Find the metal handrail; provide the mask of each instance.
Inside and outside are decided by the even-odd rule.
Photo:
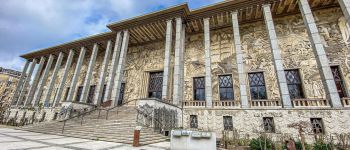
[[[139,99],[135,99],[131,100],[121,104],[121,105],[114,106],[110,108],[107,109],[96,107],[95,108],[91,110],[77,115],[60,121],[58,122],[63,122],[62,131],[62,133],[64,133],[65,125],[66,127],[66,122],[75,118],[77,118],[81,117],[80,123],[82,127],[82,125],[84,120],[85,115],[90,114],[93,112],[98,111],[99,111],[98,118],[99,120],[101,113],[101,111],[106,111],[106,120],[108,120],[109,112],[112,110],[122,106],[129,103],[133,101],[137,101]],[[118,115],[118,110],[117,113]],[[136,103],[135,104],[136,106]]]
[[[151,119],[156,121],[160,126],[160,132],[159,130],[160,134],[163,129],[163,124],[156,118],[152,115],[151,115],[154,111],[153,109],[152,112],[149,114],[146,113],[140,109],[136,108],[134,108],[138,111],[136,112],[143,114],[145,116],[151,117]],[[137,120],[138,122],[138,117]]]

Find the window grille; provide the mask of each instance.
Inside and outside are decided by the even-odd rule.
[[[298,70],[286,70],[285,73],[286,78],[289,92],[291,100],[292,99],[304,98],[304,96],[302,88],[302,84],[300,79],[299,72]]]
[[[197,115],[190,115],[190,128],[198,128],[198,122]]]
[[[265,132],[274,133],[275,131],[275,129],[273,117],[263,117],[263,124],[264,130]]]
[[[266,88],[264,78],[264,76],[262,72],[259,72],[255,73],[250,73],[248,74],[250,86],[251,99],[267,99]]]
[[[125,87],[125,83],[122,83],[121,85],[119,97],[118,101],[118,105],[122,105],[123,104],[124,96]]]
[[[78,89],[76,96],[76,97],[75,101],[78,102],[80,102],[81,94],[82,94],[83,86],[79,86]]]
[[[87,103],[93,103],[93,99],[95,94],[95,90],[96,86],[95,85],[91,85],[89,91],[87,99]]]
[[[234,98],[233,86],[232,77],[231,75],[223,75],[219,76],[219,88],[220,96],[220,100],[233,100]]]
[[[205,100],[205,78],[203,77],[195,77],[193,81],[195,82],[193,82],[194,88],[194,100]]]
[[[163,76],[163,72],[152,72],[150,73],[149,84],[148,91],[149,95],[148,93],[149,98],[156,98],[161,99],[162,97],[162,88]]]
[[[232,131],[233,129],[233,123],[232,116],[223,116],[223,118],[224,130],[228,130]]]
[[[315,135],[316,134],[320,134],[324,133],[323,122],[322,123],[322,118],[313,118],[309,119],[311,120],[312,129]]]
[[[338,66],[332,66],[331,69],[334,79],[337,89],[339,96],[339,97],[344,98],[342,97],[347,97],[345,86],[345,84],[343,78],[342,79],[341,73]]]

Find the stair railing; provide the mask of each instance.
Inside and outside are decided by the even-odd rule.
[[[157,131],[157,129],[159,133],[162,133],[163,129],[164,129],[163,126],[162,122],[158,120],[158,119],[153,116],[154,108],[151,112],[147,113],[147,112],[142,110],[138,108],[134,108],[137,110],[137,119],[136,119],[138,123],[140,123],[145,126],[150,127],[154,129],[154,131]],[[150,119],[147,121],[150,121],[150,124],[148,124],[145,122],[140,122],[139,119],[139,114],[143,115],[143,117],[147,118],[145,119]],[[156,125],[152,124],[155,122],[158,124]]]
[[[137,101],[140,99],[133,99],[126,102],[123,102],[122,104],[111,107],[112,108],[105,109],[106,111],[106,120],[108,120],[109,113],[110,111],[115,109],[130,103],[133,102],[135,102],[135,108],[137,103]],[[116,114],[117,116],[118,114],[118,109],[117,109]]]
[[[95,111],[101,108],[95,108],[93,109],[92,109],[88,111],[84,112],[72,117],[70,117],[66,119],[60,121],[58,122],[63,122],[62,131],[62,133],[64,133],[65,125],[66,127],[66,122],[73,119],[81,117],[79,118],[81,118],[80,123],[82,126],[85,115],[90,114]],[[70,113],[71,115],[72,110],[69,111],[71,111]]]

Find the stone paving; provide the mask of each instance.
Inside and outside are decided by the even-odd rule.
[[[68,137],[55,135],[44,134],[19,130],[3,127],[0,126],[0,149],[3,150],[56,150],[54,149],[61,150],[163,150],[170,149],[170,142],[165,142],[153,144],[136,148],[126,144],[109,142],[101,141],[97,141],[85,139]]]

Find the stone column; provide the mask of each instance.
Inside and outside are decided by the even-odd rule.
[[[72,64],[72,62],[74,55],[74,50],[70,50],[68,57],[66,61],[65,67],[63,73],[62,78],[59,84],[55,98],[54,97],[53,107],[56,107],[57,103],[59,103],[61,99],[63,90],[64,90],[64,85],[65,87],[67,77]]]
[[[175,63],[174,68],[174,72],[173,91],[173,104],[176,105],[180,105],[180,97],[181,97],[180,93],[181,87],[180,89],[181,83],[181,58],[182,52],[181,54],[182,46],[181,48],[182,41],[181,37],[182,33],[182,18],[178,17],[177,19],[176,17],[176,28],[175,47],[175,56],[174,63]]]
[[[43,104],[48,103],[50,102],[52,90],[54,86],[57,76],[59,70],[61,66],[64,55],[64,53],[62,52],[60,52],[56,62],[56,64],[52,74],[51,79],[48,86],[47,91],[44,97],[45,102],[43,102],[45,103]],[[56,105],[52,105],[53,107]]]
[[[45,59],[44,55],[43,57],[41,57],[37,71],[35,75],[31,86],[28,94],[27,95],[24,105],[25,106],[26,106],[32,102],[33,96],[36,90],[37,84],[38,86],[39,78],[40,76],[44,65]]]
[[[107,42],[107,46],[105,52],[104,59],[102,65],[100,77],[98,83],[95,94],[94,104],[99,105],[103,95],[103,90],[105,81],[105,77],[107,73],[109,61],[112,47],[112,40],[110,40]]]
[[[210,45],[211,47],[210,38],[210,33],[209,18],[204,18],[204,38],[205,56],[205,92],[206,102],[207,107],[211,107],[212,105],[212,95],[211,70],[211,50]]]
[[[127,53],[129,38],[129,34],[128,30],[124,30],[123,33],[123,40],[120,55],[119,59],[118,66],[115,79],[115,84],[113,90],[116,92],[112,93],[112,105],[110,106],[117,106],[119,98],[120,92],[120,88],[123,81],[124,72],[125,62],[126,57]]]
[[[25,80],[22,88],[18,99],[17,102],[16,106],[20,105],[23,100],[25,93],[26,95],[27,90],[27,86],[29,85],[32,75],[33,72],[37,62],[37,59],[33,59],[32,64],[31,64],[29,69],[28,74],[26,77],[26,80]]]
[[[73,102],[74,94],[76,90],[76,86],[80,73],[84,58],[85,57],[86,49],[85,47],[82,47],[80,52],[79,56],[75,70],[71,83],[70,89],[67,97],[67,102]]]
[[[96,59],[98,53],[99,47],[98,43],[95,43],[93,47],[93,49],[89,63],[86,75],[83,86],[82,95],[80,100],[78,101],[83,102],[87,103],[87,99],[90,87],[90,82],[92,74]]]
[[[185,43],[185,38],[186,30],[185,32],[186,27],[184,23],[182,26],[181,37],[181,45],[180,60],[181,60],[180,63],[180,91],[179,95],[180,95],[179,101],[180,103],[178,104],[182,104],[183,100],[184,90],[183,91],[184,85],[184,59]]]
[[[170,76],[170,62],[171,58],[170,56],[172,45],[172,20],[167,20],[166,38],[165,45],[165,49],[164,66],[163,80],[162,95],[162,99],[168,99],[168,91]]]
[[[350,0],[338,0],[338,2],[341,8],[345,18],[349,26],[350,26]]]
[[[116,40],[113,52],[111,66],[109,73],[108,82],[107,81],[106,91],[104,99],[104,101],[109,100],[111,100],[111,95],[114,85],[114,81],[118,64],[119,60],[120,51],[122,42],[122,39],[121,32],[118,32],[116,38]]]
[[[265,21],[265,23],[269,39],[270,45],[271,47],[275,70],[276,73],[279,86],[279,89],[282,102],[284,108],[291,108],[292,106],[286,79],[284,70],[283,65],[283,63],[280,50],[278,44],[277,36],[276,33],[272,16],[270,8],[270,4],[266,4],[268,5],[263,5],[263,10]]]
[[[40,100],[44,86],[45,86],[48,76],[49,72],[51,68],[52,63],[54,59],[54,55],[52,54],[50,54],[49,59],[47,63],[44,71],[41,77],[39,82],[38,87],[35,92],[33,100],[33,107],[37,105],[40,101]]]
[[[235,46],[236,56],[236,60],[238,71],[239,83],[240,95],[240,99],[241,107],[244,108],[248,108],[249,106],[247,92],[246,73],[244,69],[243,57],[243,53],[242,51],[240,35],[238,19],[238,12],[236,11],[231,13],[232,17],[233,33],[234,40],[233,41]]]
[[[12,99],[11,105],[16,105],[16,104],[18,100],[19,95],[23,85],[25,77],[26,77],[28,67],[30,63],[31,62],[27,59],[22,71],[20,78],[18,82],[14,93]]]
[[[326,94],[326,98],[331,101],[332,108],[333,107],[342,107],[342,104],[340,100],[331,70],[329,65],[329,61],[326,55],[326,53],[323,45],[321,41],[319,32],[315,22],[314,18],[307,0],[299,0],[298,2],[299,6],[309,37],[316,59],[319,69],[321,76],[321,77]]]

